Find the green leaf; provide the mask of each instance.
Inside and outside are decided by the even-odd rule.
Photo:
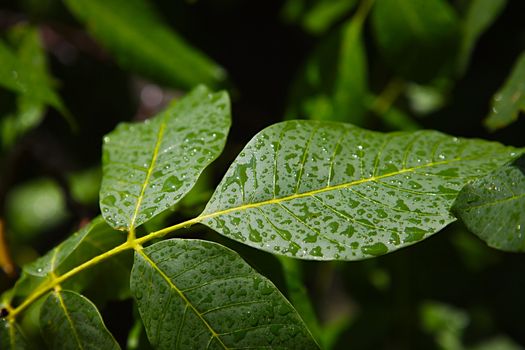
[[[288,118],[306,117],[310,119],[321,120],[347,121],[363,126],[366,109],[366,96],[368,91],[366,54],[362,41],[362,25],[371,2],[367,1],[352,19],[348,21],[332,36],[323,41],[307,61],[301,73],[294,83],[287,113]]]
[[[422,325],[425,331],[433,335],[439,348],[445,350],[459,350],[464,349],[461,338],[470,321],[468,314],[464,311],[443,303],[434,301],[427,301],[422,304],[420,312],[422,320]]]
[[[0,349],[5,350],[23,350],[29,348],[27,342],[18,325],[14,322],[9,321],[5,319],[0,318]]]
[[[111,334],[104,325],[102,318],[95,305],[86,298],[79,294],[71,291],[64,290],[51,292],[42,307],[40,317],[41,328],[45,339],[51,349],[77,349],[81,350],[94,349],[120,349],[120,347]]]
[[[399,74],[406,78],[422,82],[427,81],[452,68],[455,59],[458,42],[459,21],[452,7],[445,0],[377,0],[372,13],[372,25],[379,50],[388,64]]]
[[[150,341],[156,349],[195,349],[266,348],[284,348],[313,349],[317,346],[297,313],[273,284],[245,263],[237,253],[216,243],[196,240],[173,239],[160,242],[135,253],[135,262],[131,276],[131,289],[135,296]]]
[[[328,260],[356,260],[384,254],[427,238],[455,220],[449,210],[460,189],[468,182],[493,170],[516,156],[516,149],[488,141],[460,139],[433,131],[381,133],[361,129],[347,124],[309,121],[289,121],[270,126],[255,136],[236,159],[217,188],[200,218],[201,222],[228,237],[262,250],[303,259]]]
[[[468,6],[467,11],[461,25],[462,35],[460,48],[458,58],[458,70],[460,74],[464,73],[467,67],[476,43],[481,35],[487,30],[498,17],[507,3],[507,0],[470,0]]]
[[[321,34],[326,31],[336,22],[348,13],[359,2],[356,0],[347,0],[343,1],[337,0],[320,0],[311,2],[308,4],[303,0],[288,0],[284,6],[283,11],[285,18],[289,21],[300,22],[304,29],[313,34]]]
[[[105,46],[116,58],[121,66],[175,87],[191,88],[199,84],[206,84],[210,86],[216,86],[226,78],[224,70],[200,52],[189,45],[162,21],[154,10],[149,2],[142,0],[66,0],[65,3],[75,16],[86,25],[91,34]]]
[[[465,186],[460,193],[454,205],[454,211],[458,217],[462,219],[468,229],[485,241],[489,246],[503,250],[525,252],[525,156],[522,156],[515,161]]]
[[[525,51],[519,57],[514,66],[511,73],[501,88],[494,96],[492,102],[492,108],[489,116],[485,119],[484,123],[487,128],[492,131],[505,127],[517,120],[518,116],[520,112],[525,112]]]
[[[65,273],[84,262],[109,250],[126,241],[126,235],[111,228],[102,218],[98,217],[85,227],[73,235],[42,257],[30,264],[25,266],[23,270],[27,280],[23,283],[32,285]],[[90,283],[95,282],[96,284],[91,292],[99,298],[121,299],[129,296],[128,283],[132,258],[131,253],[127,252],[114,257],[93,268],[74,277],[63,284],[69,289],[73,289],[78,291],[85,290]],[[19,291],[32,290],[29,288],[25,288],[21,285],[18,289]],[[111,295],[102,295],[105,293],[111,293]]]
[[[177,203],[193,186],[201,173],[222,151],[230,125],[230,102],[226,92],[212,93],[201,85],[174,105],[152,119],[140,124],[123,123],[104,138],[103,155],[103,176],[100,193],[100,204],[104,219],[114,228],[130,231]]]

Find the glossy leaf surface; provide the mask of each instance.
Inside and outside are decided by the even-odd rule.
[[[175,239],[163,241],[137,252],[131,278],[131,287],[136,299],[151,344],[158,349],[221,349],[244,348],[286,348],[309,349],[318,348],[298,314],[273,284],[254,270],[240,258],[238,254],[218,244],[206,241]]]
[[[66,0],[65,3],[75,16],[86,25],[91,34],[103,44],[116,58],[123,67],[133,70],[139,73],[175,87],[191,88],[199,84],[205,84],[209,86],[215,86],[225,79],[225,72],[215,63],[187,43],[165,24],[161,20],[148,1],[142,0]]]
[[[154,118],[144,123],[123,123],[105,137],[103,149],[103,176],[100,194],[100,205],[104,219],[114,228],[124,230],[131,230],[177,203],[194,185],[202,171],[222,152],[230,124],[230,109],[229,98],[225,92],[213,93],[201,86]]]
[[[453,8],[444,0],[377,0],[372,11],[372,23],[378,47],[384,58],[390,67],[406,78],[418,81],[427,81],[442,73],[446,66],[453,63],[458,42],[459,22]]]
[[[454,211],[463,221],[470,230],[494,248],[510,251],[525,251],[525,156],[522,156],[515,161],[465,186],[459,195],[454,205]]]
[[[81,295],[75,292],[63,290],[51,292],[42,306],[40,317],[40,323],[44,338],[51,349],[71,349],[86,350],[91,349],[95,350],[102,349],[120,349],[120,347],[103,323],[102,317],[93,303]]]
[[[29,348],[27,344],[26,340],[19,327],[15,322],[10,322],[5,319],[0,319],[0,349],[11,350],[23,350]]]
[[[517,150],[495,143],[478,140],[460,139],[433,131],[381,133],[364,130],[347,124],[309,121],[290,121],[273,125],[263,130],[252,139],[234,162],[217,188],[201,217],[201,222],[222,234],[248,245],[274,253],[300,258],[322,260],[356,260],[383,254],[417,242],[435,233],[456,219],[448,212],[460,189],[468,182],[495,169],[516,156]]]
[[[496,130],[507,126],[517,120],[519,114],[525,112],[525,51],[519,57],[506,81],[499,91],[493,97],[491,112],[484,122],[485,126],[490,130]]]

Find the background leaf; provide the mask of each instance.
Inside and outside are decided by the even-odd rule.
[[[222,152],[230,125],[230,102],[226,92],[212,93],[202,85],[194,90],[185,97],[156,117],[141,124],[123,123],[105,137],[103,149],[103,178],[100,191],[100,205],[104,219],[114,228],[130,231],[177,203],[194,185],[202,171]]]
[[[176,87],[191,88],[199,84],[215,86],[224,81],[226,76],[225,71],[203,54],[188,44],[172,30],[162,22],[150,3],[143,0],[66,0],[65,3],[75,16],[86,25],[91,34],[105,46],[116,58],[120,65],[163,83]]]
[[[272,125],[259,133],[252,139],[234,162],[217,188],[201,217],[201,222],[226,236],[265,251],[299,258],[322,260],[356,260],[384,254],[419,241],[435,233],[455,220],[449,210],[460,189],[468,182],[500,166],[516,155],[518,150],[488,141],[460,139],[432,131],[381,133],[363,130],[347,124],[309,121],[290,121]]]
[[[507,126],[513,122],[516,121],[520,112],[525,112],[525,51],[518,58],[509,76],[502,87],[500,89],[494,96],[492,102],[492,108],[489,116],[485,119],[484,124],[488,129],[493,131]]]
[[[351,122],[358,125],[363,125],[366,110],[367,78],[367,70],[366,53],[362,43],[362,26],[372,2],[367,0],[359,9],[355,16],[341,26],[335,34],[325,39],[308,59],[293,86],[287,116],[291,119],[302,117],[318,120],[331,120]]]
[[[136,253],[131,278],[131,287],[139,306],[139,310],[152,345],[159,349],[174,349],[209,348],[213,349],[242,348],[286,348],[313,349],[317,346],[297,313],[273,284],[250,267],[234,252],[218,244],[205,241],[174,239],[160,242]]]
[[[45,340],[51,349],[77,349],[81,350],[94,349],[120,349],[120,347],[105,326],[101,316],[94,304],[80,294],[70,291],[65,290],[51,292],[43,305],[41,310],[40,321]]]
[[[11,322],[4,319],[0,319],[0,348],[4,350],[21,350],[28,349],[28,346],[26,340],[19,327],[15,322]]]
[[[490,246],[496,248],[509,251],[525,251],[525,156],[522,156],[513,162],[465,186],[460,193],[454,205],[454,211],[463,221],[469,230],[476,234]]]
[[[467,9],[465,16],[461,24],[462,36],[458,59],[458,69],[460,74],[464,74],[476,43],[481,35],[487,30],[498,17],[503,10],[507,3],[507,0],[470,0]]]
[[[444,0],[377,0],[372,11],[372,24],[378,48],[385,60],[397,73],[406,78],[421,82],[427,81],[452,68],[458,43],[459,22],[455,10]]]

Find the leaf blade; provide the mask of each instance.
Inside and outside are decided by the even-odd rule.
[[[13,350],[23,350],[29,348],[25,337],[17,324],[13,321],[9,321],[2,318],[0,321],[0,346],[2,349]]]
[[[481,176],[504,163],[516,155],[516,149],[485,141],[460,139],[432,131],[400,132],[382,134],[339,123],[307,121],[288,121],[268,127],[254,137],[236,159],[217,188],[200,217],[200,222],[228,237],[262,250],[298,258],[321,260],[356,260],[383,254],[417,242],[433,234],[455,220],[449,210],[458,192],[469,180]]]
[[[156,117],[143,124],[122,123],[112,132],[106,136],[103,149],[103,176],[100,192],[100,204],[103,217],[113,227],[117,229],[131,231],[176,203],[192,188],[202,171],[222,152],[230,124],[230,109],[228,95],[224,92],[212,93],[206,88],[202,86],[195,89],[185,97]]]
[[[513,162],[469,184],[463,188],[454,204],[453,210],[466,225],[468,229],[492,247],[508,251],[521,252],[525,251],[525,156],[522,156]]]
[[[81,350],[90,349],[120,349],[120,347],[104,324],[102,318],[95,305],[86,298],[79,294],[71,291],[64,290],[51,292],[42,306],[40,317],[40,322],[43,333],[48,335],[44,337],[49,346],[54,349],[77,349]]]
[[[148,336],[153,346],[160,349],[185,348],[204,348],[257,347],[274,346],[278,347],[295,346],[301,348],[316,348],[315,344],[298,315],[270,281],[261,276],[241,259],[236,253],[215,243],[205,241],[173,239],[157,243],[136,253],[131,283]],[[279,327],[281,323],[288,325],[292,330]],[[178,329],[173,329],[172,324],[180,325]]]

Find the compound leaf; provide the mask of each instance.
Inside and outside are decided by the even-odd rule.
[[[26,340],[22,332],[17,324],[13,321],[9,321],[6,319],[0,319],[0,348],[7,350],[23,350],[29,348]]]
[[[51,349],[76,349],[80,350],[97,349],[120,349],[120,347],[111,334],[104,325],[102,318],[95,305],[86,298],[79,294],[71,291],[64,290],[51,292],[42,306],[40,317],[40,325],[46,341]]]
[[[503,250],[524,252],[525,248],[525,156],[522,156],[513,162],[465,186],[460,193],[454,205],[454,210],[458,217],[462,219],[468,229],[485,241],[488,245]]]
[[[505,127],[517,120],[518,116],[520,112],[525,112],[525,51],[519,57],[513,68],[511,73],[502,87],[493,97],[491,112],[484,122],[485,126],[492,131]]]
[[[148,1],[142,0],[66,0],[65,3],[75,16],[86,25],[91,34],[103,44],[116,58],[123,67],[136,71],[144,75],[175,87],[191,88],[199,84],[206,84],[210,86],[215,86],[222,82],[226,76],[224,70],[200,52],[188,44],[165,24],[161,20]]]
[[[381,133],[364,130],[344,123],[305,121],[289,121],[270,126],[255,136],[236,159],[217,188],[200,218],[201,222],[224,235],[248,245],[274,253],[305,259],[328,260],[356,260],[383,254],[417,242],[433,234],[455,220],[449,211],[458,193],[465,184],[495,169],[516,156],[517,149],[489,141],[461,139],[433,131]]]
[[[160,242],[135,253],[135,262],[131,276],[131,289],[135,296],[150,341],[156,349],[206,349],[255,348],[286,348],[309,349],[318,347],[298,315],[291,305],[271,282],[259,274],[240,258],[238,254],[216,243],[196,240],[173,239]]]
[[[104,218],[113,228],[130,231],[177,203],[194,185],[202,171],[222,152],[230,124],[230,105],[228,95],[224,92],[212,93],[206,88],[202,86],[195,89],[185,97],[153,119],[140,124],[122,123],[112,132],[105,137],[103,149],[103,176],[100,193],[100,204]]]

